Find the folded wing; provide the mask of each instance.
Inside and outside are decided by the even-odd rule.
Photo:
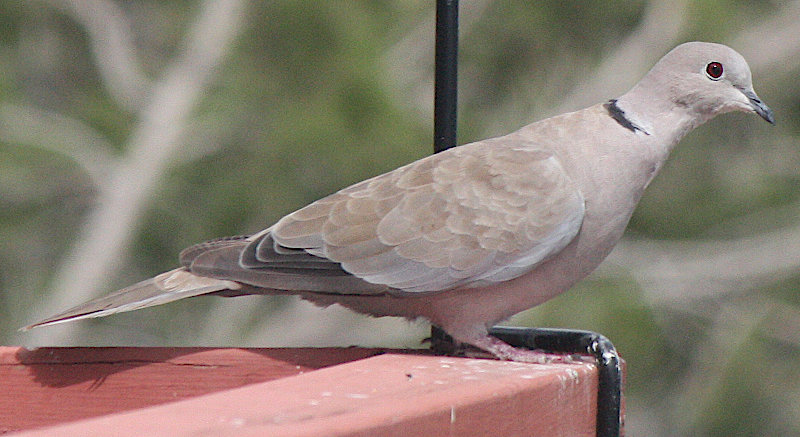
[[[396,294],[433,292],[459,287],[474,287],[508,280],[522,275],[564,248],[577,234],[583,219],[584,203],[580,193],[552,154],[529,146],[506,147],[497,139],[464,146],[423,159],[396,170],[349,187],[286,216],[272,227],[251,238],[239,254],[237,267],[233,253],[215,264],[228,266],[221,270],[200,256],[188,266],[193,272],[272,289],[311,291],[329,293],[362,294],[389,292]]]

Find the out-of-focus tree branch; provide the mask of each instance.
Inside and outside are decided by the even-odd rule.
[[[677,305],[711,297],[716,294],[740,291],[757,285],[779,280],[795,274],[800,266],[800,225],[739,239],[722,241],[707,241],[673,242],[645,240],[621,242],[609,258],[609,264],[602,272],[610,273],[611,266],[621,266],[636,279],[654,303]]]
[[[118,105],[132,112],[138,111],[143,103],[151,85],[144,73],[136,57],[131,27],[122,9],[112,1],[106,0],[47,0],[47,3],[64,12],[83,26],[88,35],[97,68],[102,78],[106,90]]]
[[[50,314],[97,295],[124,263],[125,253],[149,198],[172,161],[180,153],[181,139],[189,117],[211,79],[212,75],[243,26],[245,1],[241,0],[209,0],[203,2],[198,15],[187,34],[182,52],[154,85],[139,115],[139,120],[126,145],[126,154],[113,164],[107,181],[101,185],[96,208],[90,213],[71,250],[66,255],[52,282],[52,290],[41,304],[32,307],[38,315]],[[58,344],[69,343],[76,325],[66,325],[46,330],[34,331],[25,340]]]
[[[113,158],[108,153],[112,148],[100,133],[79,120],[29,106],[4,103],[0,103],[0,141],[12,144],[20,144],[31,147],[41,147],[64,155],[82,167],[97,186],[103,184],[107,169]]]
[[[684,29],[687,21],[686,10],[689,2],[685,0],[675,1],[650,1],[638,27],[605,56],[599,66],[593,71],[588,80],[575,87],[561,102],[553,112],[558,113],[574,110],[600,102],[623,93],[631,86],[665,53],[674,46]]]
[[[435,42],[433,30],[435,26],[435,11],[431,7],[431,12],[399,41],[386,52],[383,61],[387,78],[391,81],[391,88],[397,100],[407,102],[409,110],[415,110],[420,112],[420,116],[426,119],[433,119],[433,91]],[[492,2],[488,0],[478,0],[462,5],[459,11],[459,34],[464,35],[469,33],[471,28]]]
[[[712,320],[711,327],[691,354],[688,369],[682,372],[682,379],[669,402],[673,407],[671,413],[672,435],[693,435],[704,415],[714,404],[719,402],[719,394],[723,387],[726,376],[732,369],[735,352],[740,350],[746,344],[751,334],[767,316],[771,305],[749,298],[746,305],[727,304],[710,316]]]
[[[752,69],[762,71],[770,76],[781,71],[787,71],[790,66],[796,65],[800,56],[800,22],[797,18],[800,14],[800,1],[785,2],[783,8],[777,13],[757,24],[748,28],[732,39],[731,45],[737,49],[747,60]]]

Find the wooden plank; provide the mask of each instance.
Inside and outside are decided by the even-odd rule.
[[[0,380],[4,389],[0,401],[0,433],[50,425],[170,402],[255,383],[273,380],[382,353],[379,349],[340,348],[308,349],[225,349],[203,348],[135,348],[131,347],[87,348],[41,348],[32,350],[16,347],[0,347]]]
[[[594,436],[597,381],[596,370],[593,364],[539,365],[480,359],[455,358],[391,353],[172,403],[21,433],[20,437],[46,436],[50,437],[108,435],[112,429],[115,436],[374,436],[491,435],[514,436]]]

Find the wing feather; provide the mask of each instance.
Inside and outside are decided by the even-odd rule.
[[[565,247],[578,232],[584,213],[583,198],[554,155],[528,143],[509,148],[501,138],[463,146],[432,156],[347,188],[283,218],[272,229],[272,236],[278,245],[304,250],[340,264],[343,270],[367,281],[407,292],[434,291],[460,286],[478,285],[509,279],[523,274]],[[308,233],[315,228],[318,234]]]
[[[583,198],[554,155],[529,144],[514,142],[513,148],[503,137],[459,147],[424,159],[344,189],[286,216],[270,228],[249,238],[210,243],[186,251],[185,264],[192,272],[270,289],[340,293],[423,293],[453,288],[484,285],[520,276],[564,248],[578,233],[584,214]]]

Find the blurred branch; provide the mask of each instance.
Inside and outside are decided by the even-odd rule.
[[[684,304],[718,294],[744,290],[759,284],[775,281],[796,274],[800,265],[800,224],[795,226],[750,237],[726,241],[676,242],[647,240],[643,241],[623,240],[609,257],[610,264],[622,267],[637,280],[654,303],[675,305],[680,303]],[[605,266],[602,271],[608,274],[610,266]]]
[[[796,350],[800,350],[800,309],[795,306],[780,302],[775,302],[772,306],[773,310],[765,322],[763,330],[764,334],[775,339],[787,344]]]
[[[50,5],[64,12],[81,24],[88,34],[96,65],[108,93],[119,105],[129,111],[136,112],[143,103],[151,84],[143,72],[136,58],[132,32],[123,10],[116,4],[108,0],[46,0]]]
[[[180,153],[181,139],[190,114],[202,96],[216,68],[243,26],[245,1],[241,0],[209,0],[204,2],[186,37],[183,50],[155,84],[148,101],[139,114],[139,120],[125,148],[126,152],[113,166],[107,182],[100,186],[97,206],[89,215],[73,247],[66,255],[52,282],[52,290],[41,304],[33,306],[38,314],[49,314],[95,296],[124,264],[122,260],[149,198],[174,157]],[[56,344],[69,342],[77,325],[63,326],[31,333],[32,341],[43,340]]]
[[[737,49],[747,60],[753,70],[762,70],[769,73],[778,70],[788,71],[787,67],[796,65],[800,59],[800,22],[797,18],[800,14],[800,1],[791,1],[780,10],[769,18],[755,25],[748,28],[732,39],[731,45]]]
[[[673,47],[683,31],[687,21],[686,10],[689,2],[685,0],[674,1],[661,0],[649,2],[644,15],[638,27],[604,56],[603,60],[586,81],[573,88],[553,112],[560,113],[592,105],[623,93],[630,87],[662,56]]]
[[[383,59],[384,68],[386,72],[385,76],[392,85],[387,88],[394,92],[395,100],[409,104],[409,110],[419,111],[422,118],[433,119],[433,88],[435,44],[433,30],[435,26],[435,8],[431,7],[426,17],[414,24],[414,28],[388,50]],[[481,17],[486,9],[492,2],[488,0],[474,0],[461,5],[459,12],[459,33],[463,36],[469,34],[473,26]]]
[[[656,60],[670,49],[679,41],[688,19],[687,9],[689,2],[685,0],[674,2],[661,0],[649,2],[646,12],[638,28],[630,34],[608,54],[587,81],[575,87],[553,113],[559,113],[591,105],[624,92],[638,80],[652,65]],[[777,13],[734,37],[730,45],[742,53],[753,70],[778,70],[789,71],[800,59],[800,21],[796,20],[800,12],[800,1],[792,1]]]
[[[744,304],[728,303],[711,315],[712,323],[710,328],[705,330],[705,335],[693,352],[685,354],[690,360],[687,370],[682,372],[683,379],[676,385],[678,388],[668,401],[672,407],[672,423],[674,435],[694,435],[697,429],[702,429],[701,421],[704,415],[719,402],[719,397],[732,366],[736,353],[749,342],[752,334],[769,314],[773,305],[754,299],[748,299]]]
[[[9,104],[0,104],[0,141],[15,144],[21,144],[31,147],[41,147],[66,156],[83,168],[97,186],[102,184],[113,158],[109,153],[112,147],[99,132],[78,120],[29,106]]]

